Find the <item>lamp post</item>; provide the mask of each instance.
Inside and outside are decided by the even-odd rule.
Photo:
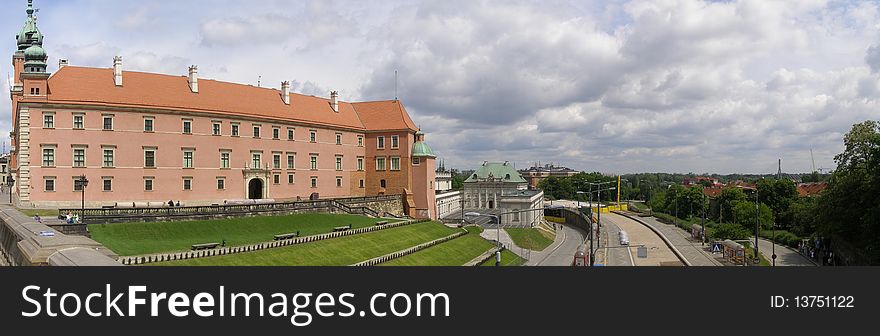
[[[598,209],[597,218],[596,228],[595,232],[593,229],[592,212],[592,207],[589,220],[590,228],[589,226],[590,252],[590,266],[594,266],[595,261],[594,236],[595,235],[597,240],[598,238],[600,225],[601,225],[601,191],[612,191],[617,189],[616,187],[612,187],[607,189],[599,189],[602,187],[598,187],[596,191],[597,195],[597,199],[600,200],[600,206],[596,208]],[[604,183],[597,183],[593,185],[600,186],[604,184],[613,183],[611,182]],[[591,200],[592,198],[592,191],[591,192]]]
[[[756,183],[755,194],[756,220],[755,231],[754,254],[754,260],[753,260],[755,264],[759,264],[760,262],[758,242],[759,232],[759,212],[758,193],[759,189]]]
[[[87,186],[89,181],[87,179],[85,175],[81,175],[76,181],[80,184],[81,193],[82,197],[81,202],[81,207],[80,222],[84,221],[84,208],[85,210],[84,202],[85,190]]]
[[[497,214],[483,214],[474,212],[465,214],[465,216],[472,217],[488,217],[493,219],[493,221],[497,220],[497,240],[496,240],[499,247],[504,246],[500,241],[500,228],[501,230],[500,220],[501,216],[505,215],[522,213],[536,211],[543,211],[552,207],[544,207],[536,209],[528,209],[508,212]],[[501,262],[500,250],[496,255],[496,266],[500,266]]]

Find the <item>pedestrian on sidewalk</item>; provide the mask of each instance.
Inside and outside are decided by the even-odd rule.
[[[38,215],[40,214],[36,214],[34,217],[34,220],[41,224],[42,224],[42,218]]]

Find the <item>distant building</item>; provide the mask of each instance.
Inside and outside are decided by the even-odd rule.
[[[485,210],[498,210],[491,213],[504,213],[529,209],[539,209],[543,207],[544,193],[540,190],[529,190],[529,183],[513,167],[509,162],[499,163],[484,162],[482,166],[467,178],[463,184],[464,201],[466,209]],[[502,223],[516,225],[536,225],[544,215],[538,210],[531,212],[524,212],[500,216]]]
[[[828,182],[819,182],[815,183],[802,183],[797,185],[797,191],[800,197],[812,197],[820,195],[828,186]]]
[[[9,164],[9,160],[10,154],[6,153],[8,154],[4,154],[0,155],[0,185],[5,186],[7,185],[8,178],[9,172],[8,168]]]
[[[520,175],[528,182],[529,187],[533,189],[537,188],[541,181],[551,176],[558,177],[569,177],[577,174],[580,172],[566,167],[556,166],[552,164],[548,164],[541,166],[536,164],[535,166],[525,169],[519,171]]]
[[[682,185],[687,186],[691,186],[702,185],[704,181],[709,182],[711,188],[712,187],[720,188],[722,185],[718,179],[707,177],[696,177],[692,178],[687,178],[682,181]]]
[[[438,194],[449,191],[453,189],[452,180],[452,175],[451,171],[447,170],[445,166],[445,162],[441,161],[435,173],[436,178],[435,189]]]

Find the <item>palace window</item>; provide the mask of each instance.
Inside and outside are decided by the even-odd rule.
[[[376,170],[379,171],[385,171],[386,169],[386,158],[384,157],[377,157],[376,160]]]
[[[279,140],[280,138],[280,128],[273,128],[273,139],[275,140]]]
[[[46,113],[48,114],[44,114],[44,128],[52,129],[55,128],[54,121],[54,113]]]
[[[273,169],[281,169],[281,154],[273,154]]]
[[[400,169],[400,158],[398,157],[393,157],[390,159],[391,165],[391,170],[394,171],[399,171]]]
[[[192,178],[184,178],[183,181],[183,190],[186,191],[191,191],[193,188],[193,182]]]
[[[358,136],[357,139],[358,139],[357,141],[358,147],[363,147],[364,145],[364,137],[362,136]]]
[[[217,189],[220,190],[225,190],[225,179],[223,178],[218,178],[217,181]]]
[[[293,174],[288,174],[288,184],[294,184],[295,182],[295,175]]]
[[[360,171],[364,171],[364,158],[362,157],[358,157],[357,160],[357,170]]]
[[[290,129],[290,127],[287,131],[287,136],[288,140],[293,141],[295,138],[295,133],[294,129]]]
[[[343,169],[343,158],[342,156],[338,156],[335,158],[336,166],[336,170],[338,171],[342,171]]]
[[[360,181],[359,179],[359,188],[363,189],[364,187],[365,189],[365,182],[362,178]]]
[[[219,136],[222,134],[221,123],[214,122],[212,126],[213,129],[212,130],[214,136]]]
[[[287,157],[287,168],[290,169],[296,169],[295,162],[295,154],[288,154]]]
[[[83,148],[75,148],[73,151],[73,167],[81,168],[86,166],[85,151],[87,151]]]
[[[82,192],[83,190],[82,182],[80,181],[78,176],[73,178],[75,179],[73,180],[74,184],[74,191],[77,192]]]
[[[399,147],[399,136],[395,135],[391,136],[391,148],[394,149],[398,149]]]
[[[313,176],[312,178],[311,176],[311,180],[310,182],[311,188],[317,188],[318,180],[318,178]]]
[[[236,137],[240,136],[239,135],[239,125],[237,124],[232,124],[231,127],[231,136]]]
[[[77,115],[73,115],[73,129],[81,130],[84,129],[84,116],[80,114],[75,114]]]
[[[230,166],[230,162],[231,152],[226,151],[220,153],[220,168],[223,169],[228,169],[232,166]]]
[[[103,130],[113,130],[113,117],[111,116],[104,116],[103,119]]]
[[[183,131],[181,131],[185,134],[192,134],[192,121],[190,120],[184,120],[183,123]]]
[[[156,166],[156,150],[152,149],[148,149],[144,151],[144,167],[147,168],[155,168]]]
[[[183,168],[193,168],[194,160],[194,152],[190,150],[187,150],[183,152]]]
[[[115,166],[115,162],[114,161],[115,151],[112,149],[104,149],[103,152],[103,167],[107,168],[111,168]]]
[[[387,185],[386,180],[382,179],[384,180],[380,180],[380,187],[384,189]]]
[[[45,184],[45,189],[43,189],[47,192],[54,192],[55,190],[55,181],[57,181],[53,178],[47,178],[44,180]]]
[[[310,142],[315,143],[317,142],[317,131],[313,130],[311,130],[310,133]]]
[[[153,191],[154,189],[154,179],[150,178],[145,178],[144,181],[144,191]]]
[[[273,177],[273,182],[275,185],[279,185],[280,183],[280,174],[274,174]]]
[[[154,132],[154,119],[150,118],[146,118],[148,119],[144,119],[144,131],[147,132]]]
[[[256,138],[260,138],[261,134],[261,127],[259,126],[254,126],[253,129],[253,137]]]
[[[413,165],[416,166],[420,165],[420,158],[416,157],[415,156],[412,160]]]
[[[377,137],[377,148],[380,149],[384,149],[385,147],[385,138],[384,136],[381,136]]]
[[[342,145],[342,137],[343,137],[342,133],[336,133],[336,144],[338,145]]]
[[[105,192],[111,192],[112,190],[113,180],[109,178],[105,178],[103,179],[102,190]]]
[[[54,167],[55,165],[55,149],[53,148],[44,148],[43,151],[42,166],[45,167]]]
[[[341,188],[343,183],[343,178],[339,176],[337,176],[336,179],[336,184],[337,188]]]
[[[261,157],[261,153],[252,153],[252,169],[262,169]]]
[[[318,156],[316,155],[312,155],[310,158],[310,169],[313,170],[318,170]]]

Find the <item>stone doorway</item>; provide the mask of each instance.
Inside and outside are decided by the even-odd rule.
[[[248,198],[254,200],[264,199],[263,191],[264,189],[264,184],[262,180],[258,178],[255,178],[250,180],[248,184]]]

